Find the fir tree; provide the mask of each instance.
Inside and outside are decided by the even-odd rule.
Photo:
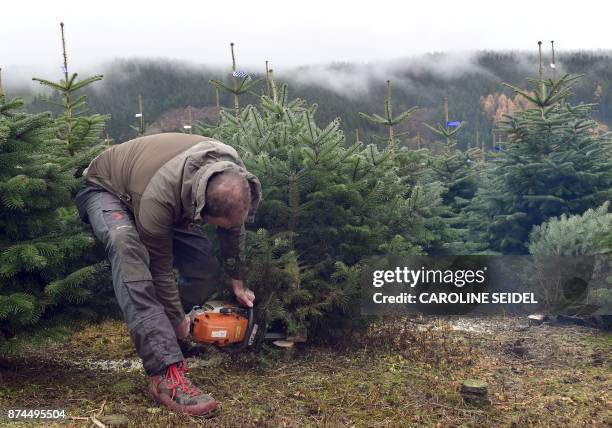
[[[599,313],[608,314],[612,308],[612,254],[612,215],[609,211],[609,200],[600,207],[589,209],[581,215],[561,215],[533,228],[529,238],[528,249],[533,257],[526,268],[528,274],[526,280],[536,283],[538,288],[543,288],[547,301],[560,309],[566,309],[567,303],[565,296],[568,292],[562,288],[569,275],[583,276],[588,282],[587,290],[590,303],[604,306]],[[580,306],[574,305],[573,310],[581,310]],[[586,303],[581,301],[576,303]]]
[[[237,116],[240,112],[240,95],[251,92],[260,80],[252,78],[250,74],[237,70],[234,49],[234,43],[230,44],[232,60],[231,84],[218,79],[212,79],[208,82],[214,86],[217,91],[221,89],[233,95],[234,105],[234,112]],[[216,92],[217,106],[219,107],[218,98],[219,100],[218,92]]]
[[[64,301],[72,303],[80,303],[92,293],[82,285],[90,284],[94,274],[101,268],[95,265],[81,269],[84,252],[93,248],[94,241],[88,234],[68,232],[66,228],[70,220],[60,209],[70,204],[74,179],[69,171],[63,170],[60,164],[47,161],[46,157],[55,138],[56,125],[48,113],[32,115],[19,111],[24,102],[20,99],[7,100],[0,94],[0,325],[0,353],[15,351],[20,341],[7,340],[53,324],[48,322],[37,324],[44,314]]]
[[[593,104],[581,104],[574,106],[567,102],[573,86],[580,77],[566,75],[558,79],[528,79],[534,88],[533,92],[510,86],[513,90],[531,102],[533,107],[506,115],[499,128],[509,136],[508,140],[488,164],[490,168],[483,177],[483,186],[474,199],[470,211],[473,229],[479,233],[477,240],[487,243],[492,250],[507,253],[527,253],[526,242],[533,226],[540,224],[552,217],[582,213],[588,209],[599,205],[612,197],[612,148],[609,135],[598,135],[592,131],[598,126],[592,118]]]
[[[385,101],[385,110],[384,117],[376,113],[369,115],[365,113],[359,112],[359,115],[374,124],[386,126],[388,129],[388,136],[387,140],[389,145],[395,145],[399,137],[404,135],[407,133],[394,134],[394,127],[401,124],[410,118],[410,116],[419,108],[415,106],[403,112],[396,116],[393,113],[393,107],[391,81],[387,79],[387,93]]]
[[[541,225],[535,226],[531,232],[528,246],[530,254],[538,256],[576,256],[606,254],[612,254],[612,215],[609,211],[609,200],[598,208],[588,210],[581,215],[574,215],[568,216],[564,214],[559,217],[552,218]]]
[[[464,127],[465,123],[456,121],[449,121],[448,99],[445,97],[444,104],[444,123],[438,123],[436,127],[426,124],[424,125],[427,127],[435,134],[445,138],[447,151],[453,148],[456,143],[456,136],[463,127]]]
[[[53,155],[64,157],[64,168],[73,168],[77,178],[94,156],[104,148],[100,143],[100,136],[109,117],[110,116],[97,114],[87,116],[86,95],[77,96],[76,92],[102,79],[103,75],[95,75],[77,81],[78,73],[69,74],[69,69],[64,30],[64,22],[60,23],[63,61],[62,67],[63,77],[58,83],[42,78],[32,78],[42,85],[60,94],[60,102],[48,98],[47,103],[62,108],[63,114],[57,118],[58,132],[57,137],[64,142]]]
[[[444,185],[443,204],[449,208],[443,217],[455,231],[454,242],[444,242],[444,248],[432,249],[436,253],[460,253],[472,251],[462,242],[467,232],[463,211],[475,195],[477,188],[477,165],[476,161],[480,156],[480,150],[476,148],[469,149],[464,151],[457,148],[457,136],[465,122],[449,121],[448,100],[444,99],[444,123],[438,123],[436,127],[425,124],[432,132],[445,140],[445,149],[442,153],[429,156],[428,165],[435,179]]]
[[[405,254],[423,254],[426,246],[438,237],[440,224],[431,220],[439,213],[441,188],[436,184],[419,183],[417,171],[423,171],[421,154],[388,146],[382,149],[359,142],[348,146],[338,119],[321,128],[315,121],[316,105],[309,105],[301,99],[289,99],[287,85],[277,85],[270,70],[269,79],[271,96],[261,95],[259,106],[246,106],[237,117],[231,112],[221,111],[218,126],[198,126],[196,130],[231,145],[237,149],[249,170],[261,179],[264,195],[257,215],[255,227],[261,231],[250,235],[250,249],[248,282],[256,291],[260,304],[294,333],[334,334],[328,320],[338,318],[337,329],[358,322],[358,282],[359,263],[365,257],[395,251]],[[401,171],[408,172],[405,180],[397,174]]]
[[[65,114],[54,120],[48,113],[32,115],[21,111],[24,102],[20,99],[8,100],[0,94],[0,234],[0,354],[17,350],[21,340],[36,332],[42,338],[52,336],[57,330],[47,328],[85,316],[92,317],[96,315],[96,304],[99,313],[108,313],[109,293],[102,278],[107,270],[99,252],[94,251],[96,242],[91,235],[84,232],[72,202],[73,194],[79,186],[81,171],[101,146],[99,139],[105,117],[100,115],[84,116],[82,109],[85,101],[83,97],[74,98],[75,91],[98,79],[92,78],[77,82],[75,73],[69,78],[67,74],[67,60],[62,26],[62,40],[64,48],[64,78],[59,84],[42,79],[35,79],[46,85],[60,91]]]

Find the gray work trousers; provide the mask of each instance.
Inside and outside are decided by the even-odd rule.
[[[140,240],[135,224],[133,215],[124,203],[114,195],[99,187],[86,183],[80,190],[75,200],[81,219],[90,224],[96,237],[105,245],[106,252],[111,264],[114,291],[136,349],[143,362],[144,369],[149,376],[165,372],[166,366],[183,360],[183,355],[179,346],[174,329],[161,303],[157,298],[149,267],[149,253]],[[212,245],[200,228],[192,230],[173,228],[173,244],[174,266],[178,271],[178,287],[181,300],[185,312],[207,300],[215,291],[215,279],[219,269],[219,263],[212,255]]]

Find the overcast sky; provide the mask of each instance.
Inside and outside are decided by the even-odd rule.
[[[235,42],[239,68],[260,67],[268,59],[276,70],[302,64],[319,64],[334,61],[350,61],[367,62],[435,51],[496,50],[537,50],[537,40],[554,41],[559,50],[612,48],[612,26],[607,24],[612,8],[607,1],[584,0],[571,4],[558,1],[519,0],[509,1],[441,1],[435,0],[413,1],[349,1],[317,0],[209,1],[153,1],[107,0],[98,2],[59,0],[4,0],[0,9],[0,67],[21,66],[59,70],[61,62],[59,22],[65,21],[71,70],[80,70],[116,57],[164,57],[214,65],[230,64],[229,43]]]

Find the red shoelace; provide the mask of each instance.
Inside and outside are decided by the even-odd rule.
[[[201,390],[194,386],[191,381],[185,378],[184,374],[188,372],[188,368],[185,362],[180,363],[176,363],[169,366],[166,372],[165,379],[165,384],[168,389],[172,390],[172,400],[175,397],[177,388],[180,386],[182,391],[192,396],[195,396],[201,394]]]

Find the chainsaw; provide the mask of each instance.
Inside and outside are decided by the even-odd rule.
[[[195,306],[189,313],[191,338],[195,343],[211,344],[226,352],[234,353],[248,350],[258,352],[266,341],[283,341],[287,338],[285,334],[266,331],[267,323],[262,320],[255,320],[254,309],[241,307],[233,303],[222,301],[209,301],[200,306]]]

